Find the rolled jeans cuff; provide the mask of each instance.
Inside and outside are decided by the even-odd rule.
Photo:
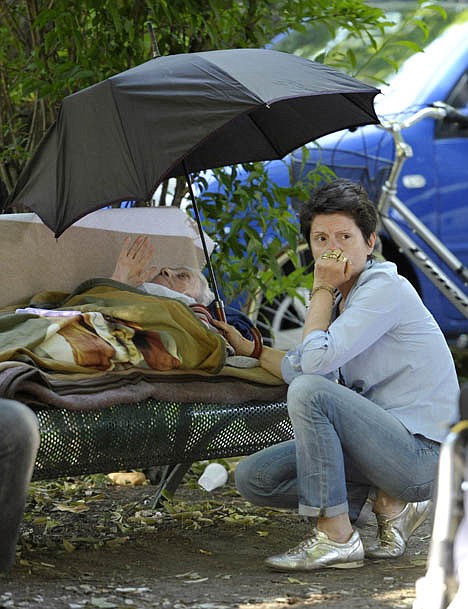
[[[338,505],[324,508],[319,508],[299,503],[298,510],[299,515],[303,516],[314,517],[322,517],[329,518],[341,515],[342,514],[347,514],[349,511],[349,506],[347,501]]]

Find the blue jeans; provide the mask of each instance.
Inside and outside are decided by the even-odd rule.
[[[38,420],[30,409],[16,401],[0,399],[0,571],[7,569],[13,565],[20,525],[24,511],[28,486],[32,473],[35,459],[39,444]]]
[[[315,517],[331,517],[348,512],[352,522],[356,521],[368,496],[380,489],[392,497],[406,502],[421,501],[431,497],[438,464],[439,443],[409,432],[403,424],[385,410],[350,389],[316,375],[301,375],[291,383],[288,393],[288,410],[293,426],[295,439],[268,448],[247,457],[238,464],[235,482],[240,493],[253,504],[283,508],[298,509],[300,514]]]

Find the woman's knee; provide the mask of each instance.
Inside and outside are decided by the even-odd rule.
[[[288,409],[289,416],[294,420],[294,417],[304,412],[309,414],[314,407],[320,407],[320,401],[319,397],[325,392],[329,391],[330,387],[331,381],[319,375],[302,375],[295,378],[289,386],[287,395]]]

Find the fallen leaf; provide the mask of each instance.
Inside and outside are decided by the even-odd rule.
[[[129,537],[128,536],[124,536],[126,537],[114,538],[107,541],[106,540],[106,545],[109,546],[118,546],[125,543],[129,540]]]
[[[88,507],[85,503],[77,502],[76,503],[64,504],[60,503],[54,504],[54,509],[58,511],[76,513],[81,513],[89,510],[89,505]]]
[[[74,544],[69,541],[63,538],[62,543],[64,547],[67,552],[71,552],[75,551],[76,548]]]
[[[308,585],[309,583],[310,582],[306,582],[293,577],[288,577],[287,579],[289,583],[303,585]]]
[[[192,578],[196,579],[200,577],[200,575],[196,572],[191,571],[175,575],[176,578],[181,578],[190,576]]]
[[[115,587],[115,592],[122,593],[135,593],[140,594],[144,592],[149,592],[151,588],[145,587],[137,587],[139,588],[131,587],[117,587],[116,589]]]

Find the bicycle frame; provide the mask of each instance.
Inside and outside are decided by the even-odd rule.
[[[468,269],[410,210],[397,196],[397,183],[406,159],[411,157],[413,153],[410,145],[404,141],[402,134],[403,130],[426,118],[442,120],[451,115],[458,116],[457,111],[443,103],[437,103],[430,107],[424,108],[403,121],[381,121],[382,128],[390,132],[393,138],[395,147],[395,160],[388,178],[382,188],[377,207],[381,224],[396,244],[404,253],[467,319],[468,319],[468,297],[447,275],[418,245],[398,224],[395,220],[388,216],[388,212],[391,207],[400,214],[414,234],[421,238],[442,261],[461,278],[465,286],[468,285]]]

